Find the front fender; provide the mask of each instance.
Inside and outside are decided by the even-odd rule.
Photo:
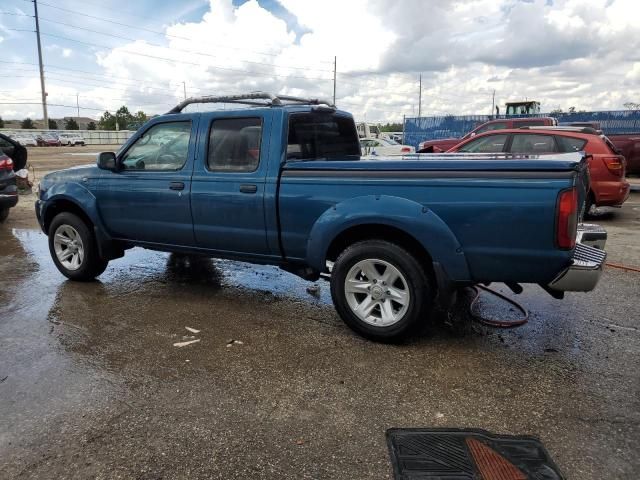
[[[445,223],[430,209],[416,202],[404,198],[381,195],[371,195],[352,198],[337,204],[324,212],[313,225],[307,245],[307,264],[320,271],[324,271],[327,252],[332,242],[339,234],[352,227],[359,225],[381,224],[399,229],[415,238],[428,252],[434,261],[440,263],[452,280],[465,281],[470,279],[469,269],[460,243]]]

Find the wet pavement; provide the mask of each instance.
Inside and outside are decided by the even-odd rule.
[[[271,267],[180,256],[135,249],[111,264],[99,281],[80,285],[63,279],[50,260],[45,238],[30,220],[18,216],[0,227],[0,478],[124,478],[128,479],[219,478],[337,479],[391,478],[384,430],[391,427],[475,427],[499,433],[538,435],[568,479],[637,479],[640,475],[640,308],[638,304],[640,273],[608,268],[595,293],[569,294],[564,301],[554,300],[537,287],[527,286],[518,300],[530,310],[529,324],[517,329],[500,331],[478,326],[463,338],[440,326],[403,345],[380,345],[358,338],[342,324],[331,306],[327,282],[309,283]],[[610,231],[609,255],[617,261],[639,266],[640,197],[633,197],[623,211],[599,219]],[[484,312],[518,315],[487,297],[479,305]],[[201,341],[181,348],[173,344],[197,339]]]

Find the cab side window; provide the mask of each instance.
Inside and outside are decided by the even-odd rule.
[[[260,156],[260,147],[262,131],[262,121],[260,117],[254,118],[231,118],[214,120],[210,129],[208,151],[208,169],[212,171],[243,172],[253,172],[258,168]]]
[[[122,160],[123,170],[168,171],[180,170],[186,162],[188,155],[188,151],[191,129],[191,121],[181,121],[156,124],[147,130],[126,152]]]

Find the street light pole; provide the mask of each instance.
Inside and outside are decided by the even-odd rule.
[[[336,101],[336,85],[337,65],[337,56],[334,56],[334,62],[333,81],[333,104],[335,107]]]
[[[48,115],[47,108],[46,97],[47,95],[45,87],[44,73],[42,56],[42,52],[40,36],[39,23],[37,4],[37,0],[33,0],[34,6],[37,43],[39,66],[41,89],[42,102],[43,112],[44,129],[47,130],[49,129]]]
[[[422,76],[420,73],[419,80],[419,98],[418,113],[418,117],[421,117],[421,107],[422,89]]]
[[[184,99],[185,100],[187,99],[186,88],[186,82],[184,81],[182,81],[183,85],[183,89]]]

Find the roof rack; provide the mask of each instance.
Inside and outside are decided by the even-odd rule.
[[[336,108],[331,102],[321,99],[308,99],[285,95],[276,95],[265,92],[258,91],[247,94],[222,96],[209,96],[193,97],[186,99],[171,109],[168,113],[179,113],[187,106],[191,104],[212,103],[222,103],[239,104],[257,106],[267,106],[304,105],[325,105],[331,108]]]
[[[544,130],[563,131],[580,133],[591,134],[600,134],[603,132],[601,130],[597,130],[591,127],[562,126],[523,126],[518,129],[527,130]]]

